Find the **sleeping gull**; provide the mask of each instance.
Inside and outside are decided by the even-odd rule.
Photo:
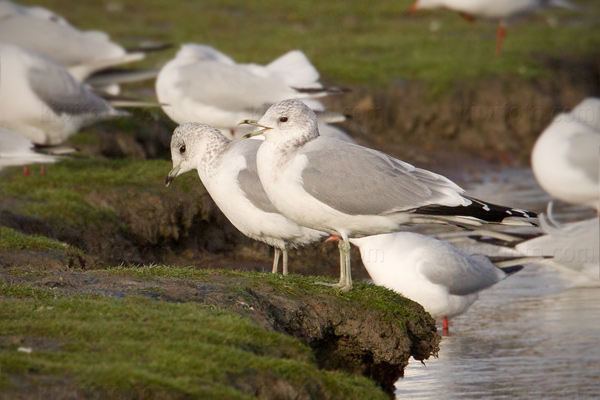
[[[230,134],[235,131],[240,120],[250,117],[258,117],[263,114],[267,107],[279,101],[290,98],[301,99],[315,110],[323,111],[323,105],[316,98],[332,93],[338,93],[341,89],[326,89],[318,82],[319,73],[302,52],[297,50],[289,52],[265,66],[254,64],[237,64],[231,58],[209,46],[194,44],[184,44],[174,59],[168,62],[161,70],[156,81],[156,91],[159,102],[166,105],[162,108],[170,118],[180,124],[187,122],[202,122],[216,127],[226,134]],[[329,120],[325,120],[321,122],[336,122]]]
[[[405,224],[422,223],[452,223],[464,225],[478,225],[488,222],[522,224],[530,224],[527,220],[534,216],[524,211],[497,206],[463,196],[463,189],[445,177],[413,166],[381,152],[353,144],[319,136],[316,117],[313,111],[299,100],[285,100],[272,106],[259,121],[242,121],[262,128],[251,135],[264,134],[265,140],[261,145],[257,154],[257,164],[259,177],[270,200],[281,213],[298,224],[341,237],[340,283],[334,285],[348,291],[352,288],[350,261],[350,245],[347,239],[397,231]]]
[[[93,93],[82,84],[77,82],[64,68],[48,59],[12,44],[0,43],[0,72],[2,85],[0,85],[0,125],[23,135],[37,145],[49,146],[59,144],[75,133],[82,127],[102,120],[127,114],[117,110],[104,100]]]
[[[560,113],[539,137],[532,152],[532,168],[537,180],[544,190],[554,197],[567,202],[586,205],[598,210],[600,210],[600,99],[594,98],[588,98],[569,113]]]
[[[43,149],[44,153],[38,151],[30,140],[25,137],[5,128],[0,127],[0,170],[8,167],[19,166],[25,166],[29,164],[38,163],[44,164],[57,162],[59,159],[59,155],[54,155],[52,149]],[[61,155],[73,151],[72,149],[61,148]]]
[[[544,7],[560,7],[574,10],[578,8],[571,3],[565,0],[418,0],[410,7],[409,12],[412,13],[420,9],[425,9],[446,8],[459,12],[467,21],[471,22],[477,18],[499,21],[499,25],[497,33],[496,55],[500,55],[502,48],[503,41],[506,35],[506,27],[508,23],[515,19],[532,13]]]
[[[432,316],[443,319],[444,334],[448,332],[448,319],[464,313],[478,298],[478,293],[504,279],[510,274],[522,269],[522,259],[506,261],[499,267],[493,264],[486,256],[479,254],[470,255],[441,240],[415,233],[405,232],[396,232],[359,238],[350,239],[350,242],[359,248],[364,266],[375,284],[389,288],[422,305]],[[327,240],[338,240],[336,235]]]
[[[171,152],[174,167],[167,176],[166,182],[167,186],[177,176],[191,170],[196,169],[203,184],[217,205],[234,226],[248,237],[268,244],[274,247],[275,252],[273,266],[273,273],[277,272],[280,255],[283,251],[283,274],[288,275],[288,249],[308,244],[317,240],[327,234],[300,226],[280,214],[270,202],[259,180],[256,168],[256,154],[261,142],[253,140],[243,140],[233,141],[223,136],[219,130],[210,126],[198,123],[187,123],[180,126],[175,130],[171,140]]]

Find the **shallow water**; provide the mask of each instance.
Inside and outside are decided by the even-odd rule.
[[[525,269],[483,292],[467,313],[452,320],[449,336],[443,338],[439,358],[426,361],[426,366],[412,359],[405,372],[405,377],[398,381],[396,395],[400,399],[511,399],[516,398],[581,399],[600,398],[600,288],[568,288],[570,283],[551,268],[528,264]],[[469,191],[472,195],[501,204],[509,204],[541,212],[549,199],[538,186],[529,170],[504,171]],[[589,210],[563,205],[556,208],[556,215],[562,221],[573,221],[594,215]]]

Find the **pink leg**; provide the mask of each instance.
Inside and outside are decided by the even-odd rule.
[[[40,171],[40,175],[45,175],[46,173],[45,165],[43,164],[41,164]]]
[[[23,171],[23,172],[25,176],[29,176],[31,175],[31,171],[28,166],[24,166]]]
[[[442,327],[443,325],[443,336],[448,336],[449,334],[449,325],[448,318],[446,317],[444,317]]]
[[[498,28],[497,35],[496,52],[496,56],[497,56],[501,55],[503,42],[506,35],[506,27],[502,24],[500,24]]]

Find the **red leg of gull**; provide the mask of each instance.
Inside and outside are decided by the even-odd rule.
[[[25,176],[29,176],[31,175],[31,171],[28,166],[24,166],[23,168],[23,172]]]
[[[443,319],[443,325],[442,323],[443,331],[443,336],[448,336],[449,334],[449,324],[448,319],[449,318],[445,317]]]
[[[40,171],[40,175],[45,175],[46,173],[45,165],[43,164],[41,164]]]
[[[497,35],[496,52],[496,56],[500,55],[502,51],[502,47],[504,39],[506,35],[506,27],[502,24],[500,24],[498,28]]]

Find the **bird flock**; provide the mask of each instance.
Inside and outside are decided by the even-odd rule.
[[[422,304],[434,316],[446,320],[466,311],[481,291],[523,268],[523,263],[540,262],[585,277],[586,283],[599,284],[599,218],[565,224],[556,221],[550,209],[543,215],[470,197],[460,186],[443,176],[414,166],[385,153],[356,144],[348,134],[335,125],[348,117],[325,108],[320,98],[344,93],[345,89],[321,85],[318,72],[302,51],[292,50],[266,65],[236,63],[232,58],[207,45],[186,43],[160,70],[114,70],[118,67],[143,59],[147,52],[165,48],[159,44],[125,50],[101,31],[80,31],[59,15],[42,7],[28,7],[0,0],[0,169],[34,163],[52,163],[74,150],[62,144],[83,127],[105,119],[129,116],[121,107],[140,105],[139,101],[119,97],[121,84],[155,77],[156,103],[178,125],[171,138],[172,169],[166,177],[167,186],[178,176],[194,169],[217,206],[241,233],[275,248],[272,271],[277,274],[281,257],[283,276],[288,274],[288,250],[322,240],[339,242],[340,272],[339,283],[315,282],[348,291],[353,287],[350,250],[352,244],[360,249],[362,261],[374,283],[390,288]],[[540,186],[556,199],[600,210],[600,99],[588,98],[570,111],[559,114],[540,136],[532,152],[532,167]],[[546,6],[577,8],[564,0],[417,0],[409,11],[438,7],[454,10],[470,20],[476,17],[499,21],[497,53],[501,50],[507,22]],[[439,239],[411,232],[411,227],[423,224],[440,224],[457,227],[483,241],[490,240],[512,251],[512,256],[493,260],[481,254],[468,254]]]

